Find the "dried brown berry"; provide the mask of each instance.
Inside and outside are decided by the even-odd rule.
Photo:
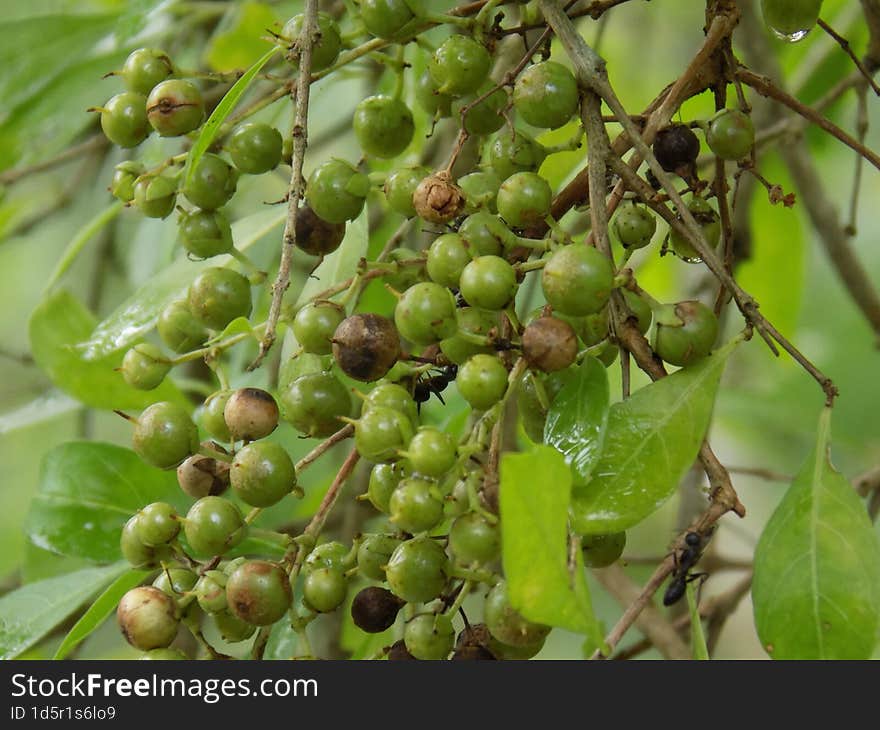
[[[239,389],[231,395],[224,408],[224,419],[233,439],[250,441],[260,439],[270,434],[277,427],[279,418],[279,409],[273,396],[264,390],[257,388],[248,387]]]
[[[401,639],[393,644],[388,651],[387,656],[388,660],[418,660],[406,648],[404,640]]]
[[[456,650],[451,657],[452,660],[496,660],[496,658],[489,649],[484,646],[478,645],[467,645]]]
[[[331,223],[322,219],[307,205],[302,205],[297,212],[296,231],[296,246],[306,253],[316,256],[323,256],[333,252],[340,246],[345,235],[346,229],[346,223]]]
[[[353,315],[342,321],[334,333],[332,341],[332,349],[335,360],[343,371],[352,378],[364,382],[372,382],[384,376],[396,362],[401,353],[399,332],[391,320],[380,315],[367,313]]]
[[[688,177],[692,174],[695,162],[699,154],[700,146],[698,138],[690,128],[682,124],[674,124],[658,132],[653,145],[653,152],[658,162],[665,171],[674,172],[683,177]]]
[[[452,182],[451,174],[444,170],[423,179],[417,187],[413,195],[413,204],[417,214],[424,220],[435,223],[446,223],[452,219],[461,212],[465,204],[465,200],[462,190]]]
[[[186,494],[196,499],[208,496],[215,496],[223,493],[228,487],[230,482],[229,473],[229,464],[223,461],[199,454],[188,457],[177,469],[177,476],[180,487]]]
[[[544,316],[535,320],[525,328],[522,338],[523,355],[530,366],[546,372],[553,372],[567,368],[575,361],[578,351],[577,336],[571,325],[560,319],[550,316]]]
[[[367,633],[379,633],[389,628],[395,622],[398,612],[405,602],[386,589],[378,586],[371,586],[363,589],[354,597],[351,607],[351,616],[356,626]]]

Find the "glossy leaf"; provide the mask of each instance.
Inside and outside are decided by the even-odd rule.
[[[250,67],[233,85],[218,104],[202,127],[198,137],[194,143],[188,157],[184,174],[185,184],[189,183],[194,170],[201,158],[211,145],[219,130],[220,126],[230,114],[264,65],[276,54],[282,49],[277,46],[273,46]]]
[[[183,257],[148,281],[95,328],[89,339],[78,346],[85,360],[99,359],[137,341],[153,328],[162,309],[171,301],[184,296],[189,285],[199,272],[210,266],[223,266],[231,261],[231,257],[222,256],[195,263]],[[286,211],[274,208],[260,211],[232,224],[233,239],[238,249],[244,251],[280,226],[286,217]]]
[[[863,504],[849,483],[830,463],[830,410],[826,409],[821,417],[816,447],[767,523],[756,550],[752,594],[756,627],[763,646],[771,657],[779,659],[868,659],[875,647],[880,619],[880,544]]]
[[[25,532],[36,545],[61,554],[79,556],[98,562],[106,562],[120,559],[119,539],[123,525],[138,509],[154,501],[168,501],[180,507],[182,499],[174,471],[162,471],[146,465],[134,452],[114,445],[94,442],[68,442],[51,449],[43,460],[38,490],[25,523]]]
[[[77,610],[79,606],[114,579],[127,570],[127,565],[116,563],[105,567],[89,568],[27,585],[11,592],[0,598],[0,660],[15,658],[41,639],[60,623]]]
[[[605,534],[623,531],[640,522],[663,504],[675,491],[681,479],[694,462],[708,427],[718,385],[731,344],[695,365],[676,372],[635,392],[626,400],[612,405],[609,412],[602,452],[593,468],[593,475],[588,484],[576,490],[572,500],[572,519],[576,530],[583,534]]]
[[[571,472],[561,455],[551,447],[541,445],[524,454],[507,453],[502,457],[500,471],[500,511],[504,529],[502,533],[502,558],[511,604],[525,617],[533,621],[585,634],[598,644],[602,641],[599,625],[593,613],[589,591],[584,578],[583,564],[579,560],[573,571],[569,571],[568,528],[568,507],[571,490]]]
[[[119,601],[127,591],[139,585],[150,575],[150,571],[129,570],[120,576],[110,585],[103,592],[80,618],[67,634],[53,657],[56,660],[64,659],[71,651],[99,627],[115,610]]]
[[[28,427],[76,411],[82,407],[79,402],[57,390],[50,390],[18,408],[7,412],[0,415],[0,436],[15,430]]]
[[[77,345],[91,336],[96,325],[94,317],[74,296],[62,290],[48,296],[33,312],[29,324],[29,335],[32,353],[35,361],[57,387],[88,406],[107,409],[141,408],[160,400],[182,401],[182,397],[176,387],[167,379],[157,388],[151,391],[136,390],[127,384],[116,369],[120,367],[124,353],[120,351],[107,353],[98,359],[86,359]]]
[[[596,358],[586,357],[554,399],[548,412],[544,432],[544,443],[555,447],[565,458],[572,470],[576,484],[585,484],[588,480],[602,449],[609,410],[609,389],[606,369]]]

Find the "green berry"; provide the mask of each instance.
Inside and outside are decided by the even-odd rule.
[[[402,336],[416,345],[429,345],[451,336],[456,332],[456,306],[454,297],[446,287],[432,282],[417,283],[405,291],[397,303],[394,313],[394,323]]]
[[[355,424],[355,446],[362,457],[370,461],[377,462],[387,461],[395,459],[400,451],[407,447],[413,435],[413,426],[409,418],[399,411],[385,407],[375,407],[367,410]]]
[[[385,407],[394,409],[407,416],[414,425],[418,424],[419,417],[416,403],[410,392],[399,384],[387,382],[381,382],[376,384],[364,398],[363,411],[376,407]]]
[[[550,631],[550,627],[529,621],[523,617],[513,608],[508,599],[506,581],[500,581],[490,591],[486,598],[484,606],[484,620],[492,636],[499,641],[511,646],[518,647],[530,646],[542,641]]]
[[[194,256],[202,259],[228,253],[232,250],[233,246],[231,227],[225,215],[221,211],[205,210],[196,210],[182,214],[178,223],[182,243],[185,249]]]
[[[116,613],[119,626],[128,643],[143,651],[168,647],[176,637],[179,622],[176,603],[169,595],[152,586],[139,586],[128,591],[119,602]]]
[[[162,570],[153,582],[152,585],[178,601],[194,588],[199,577],[195,572],[187,568],[176,567],[172,568],[166,568]]]
[[[148,135],[150,131],[146,109],[147,101],[142,94],[131,91],[127,91],[114,96],[100,109],[101,115],[100,119],[102,129],[106,137],[113,143],[124,148],[132,148],[141,143]]]
[[[353,129],[360,146],[367,155],[382,158],[392,158],[402,153],[409,145],[412,140],[415,128],[412,113],[403,101],[394,97],[382,95],[367,97],[354,108]]]
[[[171,558],[171,551],[169,547],[164,545],[157,548],[151,548],[143,544],[138,535],[138,528],[139,520],[138,515],[134,515],[125,523],[120,536],[120,550],[124,558],[133,568],[142,569],[150,569],[158,567],[162,561]]]
[[[451,621],[447,616],[440,614],[422,614],[416,616],[407,623],[404,635],[404,641],[407,649],[416,659],[425,660],[444,660],[453,649],[455,634]]]
[[[368,484],[367,496],[372,505],[381,512],[388,513],[390,508],[390,498],[404,475],[397,464],[381,463],[375,465],[371,471]]]
[[[291,326],[295,337],[305,352],[313,353],[319,355],[326,355],[332,352],[332,338],[336,330],[345,317],[345,311],[341,306],[329,301],[311,302],[298,311]]]
[[[262,560],[249,560],[241,565],[229,575],[226,585],[226,600],[230,611],[241,620],[251,625],[264,626],[273,624],[286,614],[292,602],[292,594],[289,577],[286,570],[278,564]]]
[[[552,201],[552,191],[546,180],[535,172],[518,172],[507,178],[500,186],[497,198],[498,213],[507,224],[516,228],[524,228],[542,223],[550,213]]]
[[[159,174],[158,176],[142,176],[136,180],[133,189],[132,205],[140,211],[146,217],[163,219],[168,216],[174,209],[177,192],[177,182],[168,177]]]
[[[414,472],[424,476],[438,478],[446,474],[455,465],[457,458],[457,447],[454,438],[446,432],[431,426],[424,426],[418,430],[412,439],[405,455],[411,464]]]
[[[268,436],[278,425],[279,411],[276,401],[267,391],[257,388],[246,387],[234,391],[228,399],[224,408],[224,417],[231,436],[234,441],[254,441]]]
[[[332,16],[324,12],[319,12],[317,16],[318,36],[317,44],[313,42],[311,68],[313,72],[322,70],[332,65],[336,60],[343,46],[341,35],[337,22]],[[301,34],[305,16],[301,13],[288,20],[282,31],[282,36],[291,43],[290,50],[286,58],[298,68],[298,41]]]
[[[246,525],[238,507],[227,499],[216,496],[206,496],[194,503],[188,512],[184,524],[184,532],[188,543],[196,554],[206,556],[221,555],[238,544],[243,538],[246,531]]]
[[[342,572],[347,568],[346,562],[349,552],[345,545],[337,541],[329,541],[316,546],[309,554],[304,562],[304,566],[305,572],[310,572],[324,568],[328,568]]]
[[[488,164],[501,179],[506,179],[518,172],[537,172],[547,155],[545,148],[526,133],[519,130],[507,131],[501,132],[488,148]]]
[[[451,116],[454,96],[439,92],[439,85],[434,79],[429,70],[425,70],[417,81],[415,92],[416,100],[425,112],[434,117],[443,118]]]
[[[721,225],[719,215],[707,201],[698,195],[692,195],[690,199],[686,204],[693,217],[700,226],[706,243],[711,249],[715,249],[718,245],[721,235]],[[674,252],[680,257],[686,261],[697,263],[701,261],[699,253],[684,236],[674,229],[670,229],[669,242]]]
[[[507,389],[508,372],[500,360],[494,355],[476,354],[459,367],[456,382],[459,392],[472,407],[477,410],[486,410],[496,404],[503,396]]]
[[[132,387],[141,390],[152,390],[160,385],[171,368],[171,364],[158,347],[150,343],[143,343],[134,346],[127,351],[122,361],[121,370],[125,382]]]
[[[385,581],[385,568],[393,552],[401,542],[399,539],[385,535],[373,534],[366,536],[359,546],[357,554],[357,562],[359,573],[372,580]],[[390,465],[380,464],[374,468],[385,467],[390,468]]]
[[[129,203],[133,201],[134,195],[134,186],[138,177],[144,173],[144,167],[139,163],[129,160],[116,165],[109,188],[112,195],[119,200],[125,203]]]
[[[226,148],[235,166],[240,172],[250,174],[261,174],[274,169],[281,161],[283,144],[280,132],[275,128],[267,124],[257,123],[247,123],[237,126],[226,143]]]
[[[162,469],[174,468],[188,456],[198,450],[199,446],[197,429],[186,410],[177,404],[168,402],[160,402],[152,405],[143,411],[136,421],[133,436],[133,449],[145,462]]]
[[[518,288],[515,269],[504,259],[497,256],[480,256],[466,265],[461,274],[459,286],[462,296],[472,306],[492,311],[503,310],[513,299]]]
[[[501,544],[500,532],[497,524],[490,523],[484,516],[476,512],[471,512],[458,517],[452,524],[449,534],[449,547],[452,554],[459,562],[466,565],[474,563],[483,564],[491,563],[500,556]]]
[[[205,113],[204,104],[201,92],[195,85],[187,81],[178,79],[170,79],[161,82],[153,88],[146,100],[147,117],[151,126],[163,137],[181,136],[196,129],[203,123]]]
[[[399,32],[416,17],[413,10],[419,8],[421,3],[414,0],[360,0],[360,18],[369,33],[377,38],[388,40],[396,40]]]
[[[428,537],[417,537],[401,543],[393,552],[386,568],[386,578],[389,586],[393,593],[405,601],[415,603],[425,603],[434,599],[441,593],[446,584],[447,578],[448,560],[444,549],[434,540]]]
[[[650,304],[643,298],[634,292],[624,289],[622,294],[627,305],[636,319],[638,328],[641,334],[646,334],[650,327],[653,319],[653,313]]]
[[[216,614],[228,609],[226,594],[226,585],[229,577],[220,570],[210,570],[199,578],[194,588],[199,607],[207,613]]]
[[[595,248],[582,244],[570,244],[559,249],[548,259],[542,273],[542,287],[547,301],[554,309],[565,315],[582,316],[598,312],[608,303],[613,283],[613,271],[610,261]]]
[[[370,189],[370,183],[368,177],[346,162],[338,159],[330,159],[315,168],[307,180],[306,201],[316,215],[328,222],[337,224],[356,219],[363,209],[366,197]]]
[[[643,206],[631,203],[619,208],[613,220],[612,225],[614,231],[624,248],[631,249],[640,249],[649,245],[656,229],[656,217]]]
[[[469,108],[464,120],[464,129],[471,135],[489,134],[498,131],[506,122],[502,113],[508,102],[507,93],[502,89],[495,89],[485,99],[474,105],[477,98],[494,88],[494,83],[486,82],[473,96],[466,96],[455,101],[452,107],[452,114],[456,119],[460,119],[462,109],[467,106]]]
[[[268,507],[278,502],[292,491],[297,482],[294,464],[284,448],[276,442],[260,441],[249,444],[237,452],[230,470],[230,479],[232,487],[243,502],[256,507]]]
[[[160,50],[151,48],[141,48],[133,51],[127,57],[120,74],[127,88],[132,91],[145,95],[150,93],[154,87],[173,73],[172,63],[166,54]]]
[[[215,210],[226,204],[232,197],[236,191],[238,175],[237,171],[222,158],[215,154],[207,153],[201,157],[182,189],[183,193],[187,199],[195,205],[206,210]]]
[[[457,313],[458,331],[451,337],[445,339],[440,342],[440,348],[446,358],[454,364],[460,365],[473,355],[480,354],[490,354],[494,352],[490,344],[481,344],[469,338],[474,335],[484,337],[489,336],[491,332],[498,330],[499,320],[498,313],[472,307],[459,308]]]
[[[776,36],[784,40],[793,41],[801,40],[814,27],[818,20],[823,0],[762,0],[762,11],[765,24],[771,29]]]
[[[487,211],[478,211],[468,216],[459,227],[458,234],[469,247],[473,254],[483,256],[492,255],[496,256],[501,254],[503,250],[516,240],[514,235],[500,218]]]
[[[306,605],[313,610],[320,613],[328,613],[334,611],[344,602],[347,592],[347,582],[343,573],[338,569],[323,567],[309,572],[305,577],[303,584],[303,599]]]
[[[314,438],[323,438],[336,432],[344,425],[339,418],[351,416],[352,400],[350,392],[336,376],[328,371],[303,375],[290,382],[280,395],[280,404],[283,418],[293,425],[301,433]]]
[[[245,640],[251,637],[256,631],[256,626],[243,621],[228,611],[222,611],[212,616],[223,641],[230,643],[237,643]]]
[[[420,166],[412,166],[398,169],[389,174],[384,185],[384,193],[389,206],[394,211],[408,218],[416,215],[412,200],[414,193],[419,184],[430,172],[427,168]]]
[[[137,514],[136,533],[139,540],[148,547],[158,547],[169,543],[177,536],[180,530],[180,523],[177,513],[171,505],[163,502],[154,502],[142,508]]]
[[[190,310],[197,320],[210,329],[221,330],[238,317],[248,317],[252,309],[250,283],[246,277],[235,271],[222,267],[212,267],[201,272],[189,287],[187,301]]]
[[[209,336],[207,330],[193,315],[189,308],[186,300],[176,300],[171,302],[160,312],[157,322],[157,333],[165,345],[175,352],[180,353],[187,352],[201,347]]]
[[[710,121],[706,136],[707,143],[716,156],[725,160],[739,160],[748,156],[754,144],[755,134],[754,126],[750,116],[739,110],[722,110]]]
[[[429,64],[429,70],[438,87],[439,93],[455,96],[462,96],[476,91],[487,80],[491,66],[491,58],[485,47],[471,38],[463,35],[452,35],[434,52]]]
[[[621,532],[603,535],[585,535],[582,539],[581,544],[585,566],[593,568],[601,568],[609,566],[618,560],[622,554],[626,543],[626,532]]]
[[[674,304],[674,315],[681,322],[681,326],[670,325],[658,320],[652,345],[657,355],[670,364],[680,366],[690,365],[708,355],[714,345],[718,335],[718,321],[713,311],[698,301],[691,300]]]
[[[230,432],[225,420],[224,413],[226,404],[234,391],[227,389],[215,392],[206,399],[202,415],[202,424],[209,435],[221,442],[228,442],[232,440]]]
[[[458,183],[465,197],[465,212],[472,213],[484,208],[491,213],[497,212],[497,196],[502,180],[492,169],[479,170],[464,176],[459,179]]]
[[[432,529],[442,520],[444,512],[442,503],[435,495],[436,485],[434,481],[416,476],[403,478],[391,495],[389,502],[389,513],[391,522],[403,531],[413,534],[426,531]]]
[[[514,86],[513,101],[517,112],[525,122],[535,127],[555,129],[567,123],[578,109],[579,95],[576,81],[572,73],[564,66],[551,60],[531,65],[517,79]]]
[[[144,653],[139,659],[142,660],[188,660],[189,658],[185,653],[178,649],[166,648],[157,648]]]

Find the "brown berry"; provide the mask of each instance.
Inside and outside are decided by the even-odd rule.
[[[152,586],[139,586],[128,591],[119,602],[117,609],[117,619],[121,630],[129,644],[144,651],[168,647],[176,637],[179,622],[175,600],[171,596],[160,589]]]
[[[401,353],[399,332],[391,320],[380,315],[367,313],[353,315],[342,321],[335,331],[332,340],[332,349],[335,360],[343,371],[352,378],[364,382],[371,382],[382,378],[397,361]]]
[[[682,124],[674,124],[658,132],[653,145],[653,152],[658,162],[665,171],[674,172],[683,177],[688,177],[692,174],[695,162],[699,154],[700,146],[698,138],[690,128]]]
[[[575,361],[578,352],[577,335],[569,323],[555,317],[545,316],[535,320],[526,327],[522,336],[523,355],[530,366],[546,372],[553,372],[567,368]]]
[[[417,660],[417,658],[410,653],[406,648],[404,640],[402,639],[393,644],[388,651],[387,656],[388,660]]]
[[[462,190],[452,182],[451,175],[446,171],[442,171],[424,178],[420,183],[413,194],[413,204],[418,216],[427,221],[437,223],[446,223],[452,219],[461,212],[465,204],[465,200]]]
[[[377,586],[370,586],[361,590],[354,598],[351,607],[351,615],[356,626],[367,633],[379,633],[389,628],[395,622],[398,612],[405,602],[400,599],[388,590]]]
[[[177,476],[179,485],[186,494],[196,499],[208,496],[215,496],[223,493],[228,487],[230,482],[229,471],[229,464],[223,461],[199,454],[195,454],[187,458],[177,469]]]
[[[237,390],[231,395],[224,408],[224,419],[232,437],[235,441],[242,440],[250,441],[260,439],[270,434],[277,427],[279,418],[279,409],[273,396],[262,389],[248,387]]]
[[[330,223],[321,218],[307,205],[302,205],[297,211],[296,232],[296,246],[306,253],[315,256],[323,256],[333,252],[340,246],[345,235],[346,229],[346,223]]]
[[[484,646],[478,645],[466,645],[461,648],[456,649],[451,658],[453,660],[496,660],[496,658],[489,649]]]

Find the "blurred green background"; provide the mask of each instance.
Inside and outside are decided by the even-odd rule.
[[[299,11],[299,2],[181,2],[150,0],[6,0],[0,22],[0,171],[36,164],[96,133],[96,118],[85,111],[120,90],[120,81],[101,75],[120,66],[128,51],[143,44],[160,45],[183,67],[225,70],[246,67],[267,48],[264,31]],[[43,298],[46,284],[74,234],[112,202],[106,188],[114,164],[126,158],[118,149],[101,156],[83,157],[3,187],[0,199],[0,462],[0,591],[68,570],[80,561],[53,555],[27,543],[22,527],[46,451],[70,439],[87,438],[127,445],[128,432],[113,413],[82,410],[30,362],[27,320]],[[849,478],[880,463],[880,386],[877,342],[836,276],[802,206],[772,206],[759,185],[749,199],[753,255],[739,270],[740,283],[758,299],[766,316],[836,382],[841,392],[833,417],[833,460]],[[816,384],[788,357],[774,359],[757,337],[731,359],[712,430],[712,442],[724,463],[793,475],[811,448],[823,396]],[[581,22],[584,36],[607,58],[610,76],[627,108],[637,112],[681,72],[701,42],[704,3],[694,0],[631,1],[609,13],[600,25],[588,19]],[[176,257],[174,220],[147,220],[127,210],[89,243],[61,282],[100,319]],[[313,89],[310,122],[312,142],[305,171],[330,155],[356,160],[359,153],[348,122],[354,105],[374,88],[379,75],[367,65],[318,83]],[[790,84],[808,104],[853,70],[852,62],[817,30],[796,46],[770,41]],[[749,560],[762,527],[784,490],[785,484],[736,474],[735,483],[749,514],[743,521],[727,516],[713,545],[725,557]],[[849,213],[855,153],[812,128],[805,136],[824,185],[844,219]],[[874,206],[880,197],[880,173],[865,165],[852,244],[872,279],[880,282],[880,223]],[[692,267],[670,257],[656,257],[656,246],[635,261],[640,283],[659,299],[688,299],[701,281]],[[630,534],[625,558],[661,557],[695,501],[690,494],[690,507],[674,500]],[[717,658],[762,658],[747,598],[726,626],[715,651]],[[234,218],[249,215],[285,194],[287,168],[275,175],[244,178],[231,206]],[[849,38],[857,54],[864,50],[867,33],[856,2],[825,0],[823,17]],[[106,626],[83,645],[78,657],[132,656],[113,626]],[[552,156],[541,172],[558,185],[584,164],[584,150]],[[772,182],[797,193],[772,146],[759,153],[759,170]],[[550,658],[581,657],[580,639],[556,630],[540,656]],[[371,251],[378,251],[401,219],[381,221],[381,202],[371,200]],[[856,118],[855,97],[851,92],[826,112],[843,129],[853,130]],[[278,227],[253,247],[254,258],[266,267],[277,257]],[[138,152],[157,162],[175,151],[177,142],[152,138]],[[869,95],[868,147],[880,148],[880,105]],[[707,118],[714,108],[707,93],[685,104],[682,119]],[[621,609],[597,586],[594,601],[609,627]],[[289,130],[291,109],[282,101],[259,117]],[[714,574],[703,590],[708,597],[741,578],[734,571]],[[28,654],[50,657],[62,635],[57,633]],[[327,462],[308,477],[316,485],[328,483],[334,465]],[[639,581],[652,570],[633,559],[629,573]],[[308,447],[288,431],[278,436],[301,452]],[[294,287],[302,286],[310,262],[300,262]],[[371,288],[367,302],[381,304],[386,292]],[[573,130],[546,134],[546,141],[560,141]],[[407,155],[418,160],[420,133]],[[429,121],[421,114],[416,121],[423,133]],[[313,498],[300,508],[303,515],[316,504]]]

